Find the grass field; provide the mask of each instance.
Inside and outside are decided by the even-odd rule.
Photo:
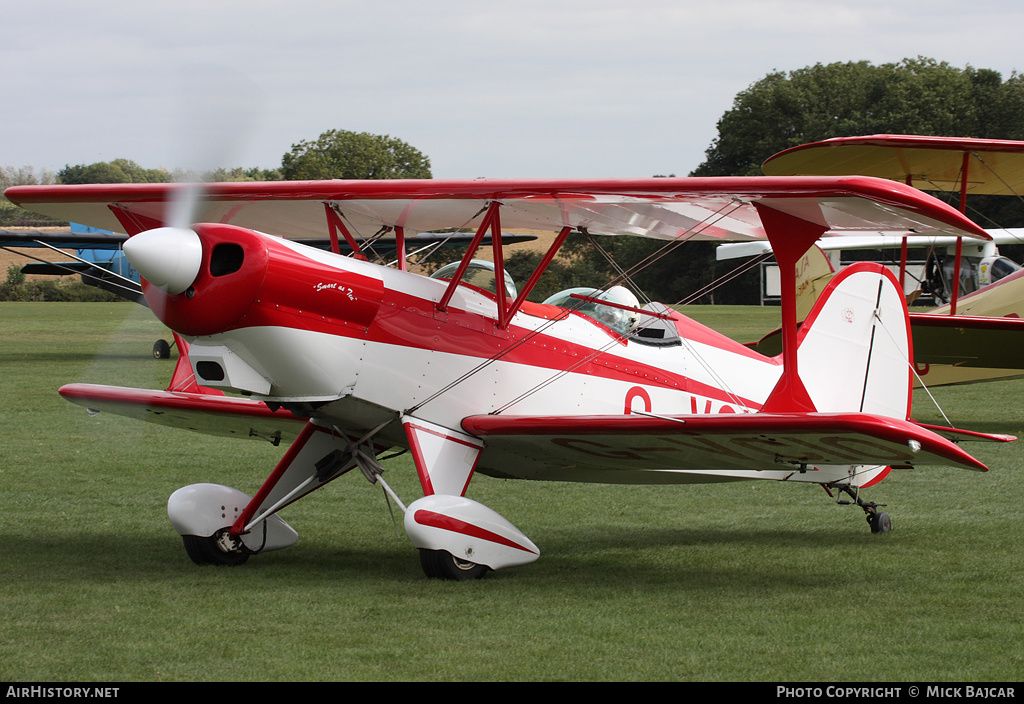
[[[973,444],[969,449],[993,470],[984,474],[939,467],[895,472],[866,497],[887,504],[895,526],[890,534],[872,536],[858,508],[835,505],[819,487],[757,482],[691,487],[609,487],[474,479],[469,495],[506,515],[542,549],[539,561],[465,584],[425,580],[412,545],[396,531],[380,490],[354,472],[282,513],[301,535],[294,548],[255,557],[241,568],[200,568],[189,561],[166,516],[166,498],[178,487],[200,481],[222,482],[253,493],[284,450],[265,443],[214,439],[102,415],[93,417],[56,395],[60,384],[79,381],[164,388],[172,365],[150,358],[151,343],[165,332],[146,310],[129,304],[0,304],[0,635],[0,681],[78,681],[487,680],[658,680],[836,682],[897,681],[1021,681],[1024,671],[1024,518],[1017,481],[1024,477],[1024,445]],[[952,424],[972,429],[1021,434],[1024,381],[935,390]],[[686,311],[740,339],[755,339],[773,326],[776,309],[718,307]],[[418,496],[412,466],[401,457],[390,462],[387,478],[407,502]],[[914,412],[920,420],[942,420],[925,396],[918,396]]]

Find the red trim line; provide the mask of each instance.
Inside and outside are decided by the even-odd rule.
[[[877,485],[889,475],[892,469],[891,465],[887,467],[875,477],[868,482],[862,485],[861,488],[868,488]]]
[[[473,537],[478,538],[533,554],[538,554],[533,550],[529,549],[498,534],[480,527],[440,513],[419,508],[414,514],[413,519],[420,525],[435,528]]]
[[[413,457],[414,463],[424,494],[428,496],[435,494],[426,465],[424,454],[419,442],[415,429],[407,429],[406,433],[409,444],[410,451]]]

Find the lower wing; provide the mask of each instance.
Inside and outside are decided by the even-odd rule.
[[[79,383],[62,386],[59,392],[65,399],[85,407],[92,412],[108,412],[150,422],[217,436],[266,439],[276,445],[282,442],[288,444],[299,434],[306,421],[281,408],[273,412],[264,402],[215,394],[151,390]]]

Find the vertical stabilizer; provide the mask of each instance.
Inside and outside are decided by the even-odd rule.
[[[890,271],[878,264],[860,263],[846,268],[831,281],[800,328],[798,353],[800,376],[817,412],[864,412],[907,420],[910,416],[912,399],[912,344],[907,307],[897,281]]]

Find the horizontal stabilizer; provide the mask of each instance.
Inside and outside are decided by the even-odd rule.
[[[925,424],[917,424],[921,427],[929,430],[953,442],[957,443],[963,441],[1000,442],[1011,442],[1017,440],[1016,436],[1005,434],[991,434],[940,426]]]
[[[942,465],[984,471],[988,468],[952,442],[929,429],[909,421],[863,413],[756,413],[665,416],[633,415],[566,417],[480,415],[465,418],[462,424],[465,431],[486,441],[481,464],[502,462],[512,476],[579,465],[597,470],[654,469],[700,470],[773,470],[831,465],[890,465],[896,467]]]
[[[92,412],[106,412],[159,424],[221,437],[261,438],[276,444],[282,442],[289,443],[296,438],[305,424],[304,420],[283,409],[272,411],[262,402],[249,399],[221,395],[173,392],[90,384],[69,384],[60,388],[59,393],[67,400],[85,407]]]

